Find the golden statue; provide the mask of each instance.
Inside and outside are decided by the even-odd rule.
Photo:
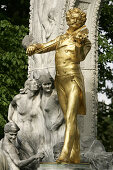
[[[88,30],[84,24],[85,24],[86,20],[86,14],[78,8],[73,8],[75,9],[70,9],[66,14],[66,18],[67,24],[69,27],[64,35],[60,35],[55,39],[49,42],[40,44],[35,44],[31,45],[28,47],[26,52],[29,56],[35,53],[43,53],[48,52],[54,50],[56,51],[55,58],[56,70],[55,85],[57,92],[59,100],[64,116],[66,125],[65,138],[63,148],[61,153],[57,161],[59,163],[65,162],[66,163],[80,163],[80,137],[79,132],[77,126],[77,114],[81,114],[84,115],[86,114],[85,93],[84,85],[84,81],[82,73],[80,69],[80,62],[83,61],[90,50],[91,46],[91,44],[87,37],[88,33]]]

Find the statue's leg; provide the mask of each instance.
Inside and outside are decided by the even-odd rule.
[[[72,82],[71,80],[67,80],[69,81],[62,83],[64,84],[63,87],[65,91],[65,93],[67,97],[67,110],[65,115],[66,123],[66,128],[64,144],[60,157],[59,156],[59,161],[64,162],[71,162],[70,160],[70,156],[73,157],[71,156],[75,155],[75,150],[78,149],[79,143],[79,136],[77,126],[77,116],[79,104],[80,92],[80,90],[76,82]],[[74,162],[79,163],[80,161],[80,148],[76,156],[76,161]],[[77,140],[75,142],[75,140],[77,136]],[[71,153],[72,150],[72,155]]]
[[[76,135],[73,145],[71,152],[70,158],[70,162],[73,163],[80,163],[80,136],[78,128],[77,127]]]
[[[55,86],[57,91],[59,102],[60,105],[64,115],[64,119],[66,119],[67,103],[67,100],[65,92],[61,84],[60,85],[60,81],[57,82],[56,80]]]

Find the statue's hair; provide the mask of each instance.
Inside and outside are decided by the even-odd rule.
[[[23,94],[27,93],[27,90],[30,90],[30,83],[33,81],[37,81],[34,79],[27,79],[24,84],[24,88],[22,89],[20,89],[20,93]]]
[[[41,87],[42,87],[43,82],[44,83],[48,83],[51,82],[52,84],[52,89],[54,89],[54,80],[48,71],[47,73],[43,72],[45,73],[41,74],[38,80],[40,84]],[[41,88],[41,89],[42,89],[43,88]]]
[[[60,153],[61,153],[64,143],[65,142],[61,142],[57,143],[57,144],[53,146],[53,152],[57,152],[56,151]]]
[[[6,133],[13,132],[17,133],[20,129],[17,125],[17,124],[13,122],[9,122],[5,124],[4,129],[5,134]]]
[[[68,10],[66,14],[66,20],[69,20],[70,17],[73,17],[74,19],[74,14],[77,13],[79,14],[79,18],[81,22],[81,25],[84,25],[86,21],[87,17],[86,19],[86,13],[79,8],[75,8]]]
[[[39,78],[39,81],[42,83],[40,84],[44,83],[47,83],[51,81],[53,84],[54,80],[50,74],[49,72],[47,73],[41,74]]]
[[[30,81],[31,80],[27,79],[24,84],[24,88],[25,87],[29,88]]]

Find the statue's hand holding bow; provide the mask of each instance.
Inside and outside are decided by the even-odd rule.
[[[33,44],[27,47],[26,54],[30,56],[34,54],[40,49],[42,48],[42,44],[38,43],[39,44]]]

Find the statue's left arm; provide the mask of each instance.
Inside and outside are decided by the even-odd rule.
[[[81,61],[83,61],[89,52],[91,48],[91,43],[89,39],[85,39],[84,42],[83,49],[82,47],[81,54]]]
[[[75,48],[76,50],[76,55],[80,57],[80,61],[83,61],[86,57],[91,48],[91,44],[90,40],[86,38],[82,44],[76,44]]]

